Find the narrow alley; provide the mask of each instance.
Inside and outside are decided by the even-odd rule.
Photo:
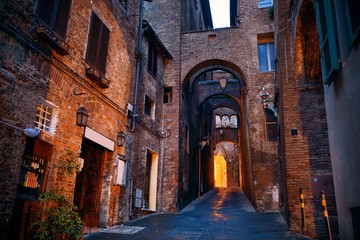
[[[198,239],[222,239],[220,240],[231,239],[262,239],[310,239],[289,232],[285,222],[279,213],[259,213],[255,211],[248,200],[239,188],[216,188],[194,201],[185,208],[179,214],[156,214],[127,223],[123,226],[117,226],[89,235],[84,239],[140,239],[144,240],[149,239],[164,239],[169,240],[173,239],[182,240],[189,239],[193,240]]]

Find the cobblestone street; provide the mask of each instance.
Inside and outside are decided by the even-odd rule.
[[[310,239],[289,232],[285,222],[279,213],[257,213],[253,208],[248,200],[239,188],[216,188],[190,204],[178,214],[159,214],[151,215],[141,219],[127,223],[123,226],[117,226],[107,230],[89,235],[86,239],[140,239],[144,240],[149,239],[179,240],[212,239],[226,240],[253,239],[259,240],[272,239]]]

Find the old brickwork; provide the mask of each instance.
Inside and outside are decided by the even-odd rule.
[[[66,41],[69,51],[67,55],[61,55],[51,49],[48,42],[39,39],[34,32],[39,25],[34,14],[36,9],[32,1],[9,1],[1,3],[1,90],[1,159],[3,163],[1,167],[1,185],[6,191],[1,194],[1,214],[2,237],[7,238],[3,229],[9,229],[14,205],[24,149],[24,136],[21,129],[34,127],[37,105],[41,103],[50,103],[56,112],[56,128],[53,133],[41,132],[38,138],[39,142],[48,142],[52,152],[51,159],[48,159],[48,168],[45,191],[56,191],[64,195],[71,201],[73,200],[76,174],[64,174],[59,171],[59,165],[66,151],[72,151],[78,158],[84,129],[76,125],[76,112],[79,107],[85,107],[89,115],[87,127],[93,129],[108,139],[115,142],[119,130],[126,132],[127,119],[125,110],[129,97],[133,67],[133,39],[137,23],[133,21],[120,2],[111,4],[101,1],[74,1],[71,7],[71,13]],[[110,82],[109,88],[103,89],[84,75],[86,70],[85,55],[88,34],[90,14],[94,11],[111,31],[106,69],[106,77]],[[106,226],[117,223],[118,219],[120,187],[113,184],[114,169],[113,164],[117,153],[124,154],[124,149],[115,145],[113,152],[107,150],[104,158],[101,184],[99,214],[99,226]],[[122,24],[117,23],[121,18]]]
[[[284,208],[291,229],[315,237],[325,236],[327,231],[323,220],[320,191],[324,191],[327,196],[327,200],[333,233],[337,233],[337,215],[336,211],[329,149],[326,117],[324,99],[324,89],[321,75],[319,43],[316,26],[315,10],[310,1],[300,1],[289,6],[284,1],[279,1],[279,5],[274,5],[278,10],[277,16],[290,11],[291,17],[288,22],[279,17],[279,26],[277,30],[277,57],[278,61],[277,72],[277,85],[279,93],[279,102],[280,128],[281,176],[280,181],[283,183],[280,194],[285,196],[280,203]],[[299,199],[300,189],[302,189],[305,197],[305,218],[303,221]],[[304,220],[306,225],[301,224]],[[290,52],[295,54],[286,54]]]
[[[174,99],[179,99],[179,103],[173,103],[173,108],[169,109],[165,108],[165,119],[172,119],[168,124],[174,133],[179,131],[180,148],[173,142],[167,142],[166,159],[171,158],[175,165],[179,162],[179,174],[189,163],[181,161],[188,158],[184,150],[184,135],[185,124],[184,117],[180,117],[179,126],[177,110],[180,104],[185,101],[185,95],[181,94],[190,78],[199,70],[216,64],[228,67],[241,76],[245,84],[243,99],[238,99],[242,103],[241,107],[243,124],[241,153],[247,173],[246,188],[249,196],[261,211],[274,210],[278,208],[272,198],[274,187],[277,188],[276,143],[264,142],[264,130],[263,107],[256,96],[263,86],[274,96],[273,87],[274,77],[273,73],[260,74],[258,70],[257,39],[257,34],[273,32],[272,22],[269,18],[268,9],[258,9],[256,2],[242,2],[239,6],[239,26],[227,29],[220,29],[212,31],[194,32],[181,34],[181,30],[178,20],[182,4],[169,1],[161,2],[154,1],[147,4],[146,16],[166,46],[174,57],[173,62],[166,67],[165,74],[165,84],[172,86]],[[164,171],[170,174],[165,174],[164,183],[168,182],[167,177],[175,177],[171,173],[178,170],[166,162]],[[253,181],[257,184],[255,194],[252,189]],[[190,138],[196,141],[197,137],[195,135]],[[183,182],[181,175],[178,182]],[[271,170],[264,173],[270,166]],[[180,116],[184,115],[181,109]],[[191,163],[191,158],[196,156],[189,156]],[[177,111],[175,115],[173,109]]]
[[[166,152],[164,156],[163,169],[164,174],[162,178],[162,211],[177,211],[178,180],[179,148],[178,150],[179,133],[179,104],[181,100],[181,87],[179,82],[180,76],[180,45],[181,47],[180,37],[181,1],[154,1],[150,3],[145,3],[146,10],[144,16],[154,28],[159,37],[173,57],[173,60],[165,65],[164,86],[172,88],[172,102],[164,105],[163,122],[164,129],[170,129],[171,134],[164,142],[164,148]]]

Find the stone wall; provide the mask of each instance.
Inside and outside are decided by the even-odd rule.
[[[133,74],[133,39],[137,23],[130,20],[130,15],[125,11],[120,3],[111,5],[103,1],[73,1],[66,42],[70,50],[68,54],[62,56],[56,52],[45,42],[37,38],[35,31],[38,24],[34,14],[35,8],[32,1],[12,1],[1,3],[1,14],[1,69],[0,73],[1,91],[1,121],[0,125],[1,139],[1,152],[2,170],[0,174],[0,185],[7,190],[1,193],[1,222],[2,228],[7,229],[10,223],[14,204],[24,148],[24,136],[21,130],[27,127],[34,127],[37,105],[41,103],[50,103],[57,113],[56,128],[53,133],[41,132],[39,140],[49,143],[52,147],[52,155],[49,161],[49,170],[46,182],[46,191],[58,191],[72,201],[74,192],[75,175],[63,175],[58,172],[59,161],[66,150],[71,150],[77,157],[82,142],[83,128],[76,126],[76,112],[79,107],[85,107],[89,115],[87,126],[93,129],[114,142],[120,129],[126,132],[127,119],[126,115],[126,106],[130,97],[131,78]],[[88,33],[90,14],[94,10],[110,30],[110,38],[106,73],[105,77],[111,81],[109,88],[103,89],[85,76],[85,55]],[[124,149],[116,146],[114,152],[107,152],[105,159],[102,180],[102,191],[100,211],[101,225],[105,226],[114,224],[119,220],[113,210],[118,211],[119,205],[118,200],[120,196],[120,187],[113,185],[114,163],[116,153],[124,154]],[[121,19],[122,23],[117,22]]]

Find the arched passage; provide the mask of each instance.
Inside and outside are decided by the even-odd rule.
[[[252,185],[251,181],[243,179],[251,179],[251,169],[249,161],[245,156],[249,155],[245,147],[241,148],[242,145],[246,146],[248,141],[245,132],[244,116],[243,95],[244,82],[239,72],[230,67],[231,63],[222,65],[218,62],[209,61],[208,64],[201,64],[195,67],[187,77],[184,82],[183,89],[183,98],[181,123],[184,135],[182,151],[179,164],[179,202],[180,208],[199,196],[205,193],[220,183],[215,184],[216,168],[221,168],[222,174],[221,186],[241,187],[248,190],[252,191]],[[217,119],[220,117],[223,124],[217,124]],[[217,166],[216,159],[222,158],[222,159]],[[231,150],[232,156],[227,156]]]

